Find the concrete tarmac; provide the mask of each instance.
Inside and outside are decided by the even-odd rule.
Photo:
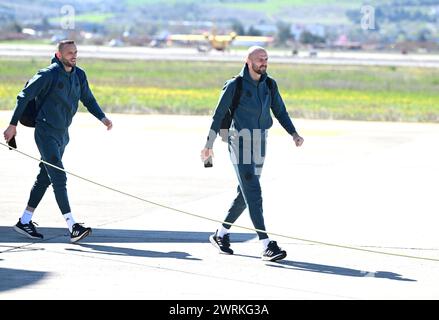
[[[367,252],[371,250],[439,260],[438,232],[439,124],[326,121],[296,119],[294,123],[306,140],[303,147],[297,149],[278,123],[270,130],[268,152],[261,181],[263,190],[265,218],[268,231],[291,237],[271,236],[289,253],[285,260],[273,263],[261,261],[261,245],[253,232],[233,227],[231,238],[234,256],[220,255],[207,239],[218,228],[218,223],[174,211],[122,195],[71,176],[68,177],[68,189],[74,218],[93,228],[93,234],[77,244],[70,244],[66,225],[57,207],[51,187],[33,217],[45,237],[44,241],[31,241],[11,229],[21,215],[38,170],[38,163],[0,145],[0,300],[15,299],[260,299],[439,299],[439,261],[426,260]],[[71,140],[64,155],[64,167],[69,171],[142,198],[212,219],[222,220],[234,196],[237,183],[224,142],[216,141],[214,168],[204,168],[199,158],[210,123],[210,116],[109,115],[115,125],[110,132],[90,114],[82,113],[76,116],[70,131]],[[19,150],[38,157],[32,130],[19,125],[17,140]],[[0,111],[0,128],[5,129],[12,114]],[[253,227],[246,210],[236,224]],[[304,241],[304,239],[358,248],[354,250]]]

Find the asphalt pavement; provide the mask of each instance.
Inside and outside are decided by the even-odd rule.
[[[52,190],[48,190],[33,219],[46,238],[42,241],[34,241],[17,234],[12,228],[22,213],[38,170],[36,161],[0,145],[0,300],[17,299],[190,299],[277,299],[284,300],[307,299],[439,299],[439,250],[437,186],[439,179],[439,124],[326,121],[295,119],[294,123],[305,139],[304,147],[298,148],[277,123],[269,133],[267,158],[261,180],[264,200],[264,215],[268,231],[277,234],[272,236],[289,255],[279,263],[261,261],[262,248],[254,232],[233,227],[231,238],[234,256],[220,255],[208,240],[219,224],[208,219],[222,220],[233,198],[237,182],[224,142],[216,141],[213,168],[204,168],[199,158],[210,123],[210,116],[109,115],[115,128],[108,132],[91,114],[76,115],[70,131],[71,141],[65,151],[64,164],[68,171],[139,198],[130,197],[72,176],[68,176],[68,188],[73,214],[77,221],[93,228],[93,234],[77,244],[71,244],[65,223],[57,207]],[[38,158],[31,130],[20,125],[17,138],[18,149]],[[0,112],[0,128],[6,128],[12,112]],[[240,226],[253,227],[246,210],[237,222]]]

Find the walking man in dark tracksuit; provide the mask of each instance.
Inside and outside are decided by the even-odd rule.
[[[224,222],[216,232],[208,239],[221,253],[234,254],[230,246],[229,229],[247,207],[249,210],[251,219],[259,237],[263,247],[262,260],[274,261],[286,258],[286,252],[280,248],[275,241],[271,241],[266,232],[263,215],[261,187],[259,180],[265,156],[266,137],[268,130],[273,123],[270,113],[270,109],[283,127],[292,137],[297,147],[302,146],[304,139],[297,132],[287,112],[283,101],[280,95],[275,81],[266,74],[268,55],[264,48],[256,46],[249,48],[246,63],[239,76],[226,82],[221,94],[217,107],[215,111],[207,142],[201,153],[203,162],[213,156],[212,148],[216,137],[220,130],[221,123],[232,104],[238,81],[241,81],[241,92],[237,106],[234,112],[228,139],[229,153],[237,175],[239,183],[237,190],[237,195],[230,208]]]
[[[69,141],[68,129],[78,108],[79,99],[89,111],[106,126],[109,131],[112,127],[112,123],[105,115],[96,101],[89,87],[84,70],[76,66],[77,49],[73,40],[63,40],[58,45],[58,49],[50,66],[41,70],[31,79],[26,87],[18,94],[16,106],[10,124],[4,133],[5,141],[10,141],[17,133],[16,126],[30,100],[37,98],[37,104],[42,103],[36,118],[35,131],[34,135],[37,146],[43,160],[58,167],[63,168],[62,159],[65,148]],[[87,228],[75,222],[71,210],[68,198],[66,186],[67,179],[66,173],[41,163],[39,173],[30,194],[27,206],[22,216],[14,227],[14,230],[32,239],[43,239],[43,235],[38,232],[32,220],[32,216],[50,184],[53,185],[56,200],[69,229],[71,242],[77,242],[91,233],[91,228]]]

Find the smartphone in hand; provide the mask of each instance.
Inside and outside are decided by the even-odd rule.
[[[9,147],[10,145],[9,150],[13,150],[13,148],[15,149],[17,148],[16,139],[15,141],[15,136],[13,137],[8,142]]]
[[[212,158],[211,156],[207,158],[204,162],[204,167],[206,168],[213,167],[213,163]]]

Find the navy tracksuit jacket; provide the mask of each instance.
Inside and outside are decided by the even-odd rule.
[[[70,73],[66,72],[61,62],[54,56],[51,65],[44,69],[39,70],[29,82],[27,86],[18,95],[15,109],[10,124],[16,126],[28,102],[36,97],[46,96],[42,105],[36,120],[35,131],[35,140],[40,153],[43,160],[58,167],[63,168],[62,157],[69,140],[68,128],[72,122],[72,118],[77,112],[79,99],[90,112],[101,121],[105,116],[95,99],[89,87],[84,71],[78,67],[74,67]],[[50,184],[52,184],[58,206],[63,214],[71,212],[66,187],[67,178],[65,173],[50,166],[40,164],[40,170],[35,183],[31,191],[28,206],[36,208],[40,202]],[[58,73],[57,83],[51,89],[54,72]],[[78,72],[82,73],[82,83],[80,79]]]
[[[247,63],[240,72],[242,79],[242,89],[239,104],[234,114],[231,126],[231,131],[228,141],[228,147],[231,159],[234,166],[239,183],[237,190],[237,195],[232,204],[224,221],[233,224],[248,206],[253,225],[257,229],[266,231],[263,214],[261,187],[259,180],[265,156],[266,142],[267,133],[273,122],[270,112],[270,109],[283,127],[292,136],[296,130],[286,110],[285,105],[280,95],[275,81],[271,78],[274,92],[271,92],[266,82],[267,74],[262,75],[259,81],[254,81],[250,76]],[[222,120],[231,105],[236,86],[236,78],[228,81],[224,87],[214,114],[209,136],[206,145],[207,149],[212,147],[220,128]],[[259,239],[264,239],[268,237],[265,232],[258,232]],[[224,224],[224,228],[230,228],[229,224]]]

